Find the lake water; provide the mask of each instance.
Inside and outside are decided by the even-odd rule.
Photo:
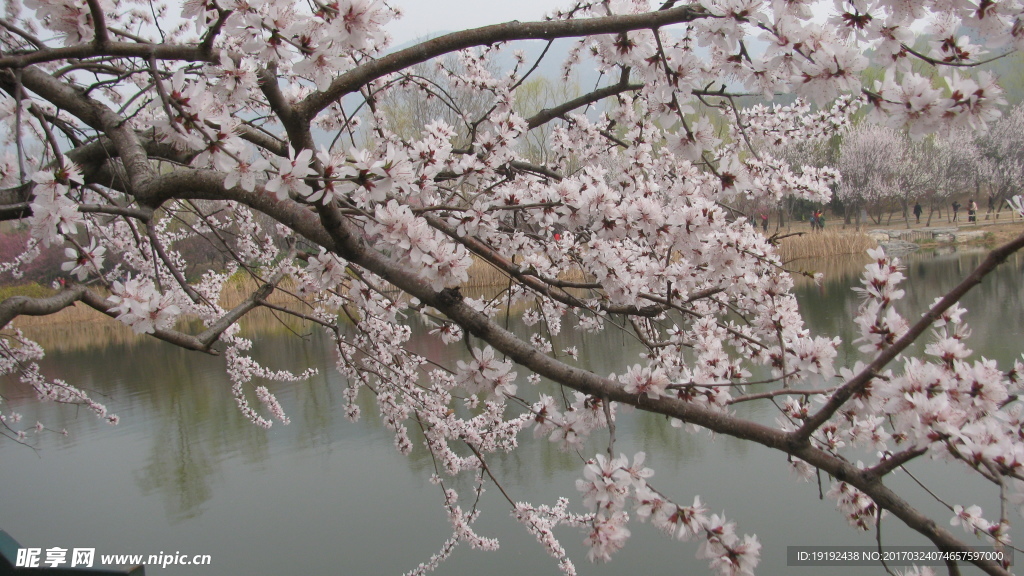
[[[19,394],[11,382],[0,382],[4,401],[20,411],[29,425],[38,420],[56,430],[67,427],[71,435],[41,434],[34,450],[8,441],[0,442],[0,526],[27,547],[95,548],[97,554],[210,554],[212,566],[148,567],[149,575],[401,574],[429,558],[450,535],[438,488],[427,482],[434,465],[423,449],[403,458],[367,402],[360,423],[343,418],[342,382],[332,371],[331,351],[315,331],[303,341],[272,322],[261,323],[254,354],[270,367],[298,369],[312,364],[324,368],[312,381],[275,388],[293,423],[266,431],[249,424],[236,409],[220,360],[90,325],[31,334],[51,347],[42,369],[50,377],[62,377],[92,392],[122,419],[117,427],[105,425],[83,410],[40,404]],[[756,533],[764,546],[759,575],[817,575],[824,569],[786,567],[787,545],[873,545],[875,535],[855,532],[835,510],[832,500],[818,500],[818,485],[792,479],[782,456],[750,444],[671,429],[656,415],[624,413],[619,418],[616,450],[630,454],[643,449],[656,473],[651,483],[682,504],[699,494],[712,512],[722,512],[738,523],[738,533]],[[1007,366],[1024,348],[1024,259],[1017,255],[965,298],[974,350]],[[501,538],[499,552],[480,552],[460,547],[437,573],[453,575],[558,574],[556,564],[510,515],[508,505],[493,486],[483,495],[483,514],[475,526],[479,534]],[[581,574],[708,574],[707,561],[695,559],[696,543],[676,543],[647,525],[633,523],[633,538],[609,565],[589,564],[580,532],[566,528],[557,532]],[[514,456],[492,457],[489,463],[513,498],[547,505],[563,494],[582,512],[574,482],[581,475],[582,461],[545,442],[528,442]],[[863,259],[827,267],[823,285],[801,284],[798,296],[813,334],[850,334],[858,297],[850,290]],[[911,256],[904,309],[910,318],[924,310],[940,292],[954,285],[982,259],[981,253]],[[980,503],[987,514],[997,510],[996,496],[956,468],[930,464],[914,466],[931,488],[951,502]],[[611,331],[581,350],[581,362],[599,373],[619,372],[624,361],[634,362],[638,349]],[[891,479],[893,488],[908,488],[907,499],[941,519],[949,517],[905,476]],[[882,522],[886,543],[918,544],[924,541],[892,519]],[[826,569],[829,574],[885,574],[881,567]],[[770,422],[775,416],[743,405],[744,414]],[[857,351],[845,345],[840,359],[852,359]],[[1024,533],[1015,525],[1014,543],[1024,542]],[[461,494],[469,494],[469,484],[457,484]],[[594,441],[588,454],[604,449]],[[555,347],[572,345],[565,337]]]

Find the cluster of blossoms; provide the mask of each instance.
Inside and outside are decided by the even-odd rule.
[[[453,528],[453,534],[442,546],[441,550],[435,554],[426,562],[420,564],[416,569],[406,572],[404,576],[420,576],[433,571],[445,560],[450,556],[460,542],[467,542],[473,549],[482,550],[496,550],[499,546],[497,539],[481,537],[473,530],[472,525],[479,516],[479,511],[475,504],[470,511],[463,511],[459,503],[459,495],[455,490],[447,488],[443,490],[444,498],[444,505],[449,521]],[[474,486],[474,496],[477,502],[484,491],[482,475],[478,474]],[[443,485],[441,478],[435,475],[431,479],[432,483]]]
[[[838,509],[845,515],[850,525],[860,530],[868,531],[874,528],[878,521],[879,508],[868,496],[845,482],[835,482],[827,494],[829,498],[836,500]]]
[[[33,237],[46,246],[54,242],[61,242],[61,234],[76,234],[83,220],[76,201],[69,197],[71,186],[82,183],[81,174],[73,164],[63,169],[52,171],[45,170],[37,172],[33,175],[33,180],[37,185],[34,189],[34,199],[31,205],[33,215],[29,221]]]
[[[473,359],[469,362],[457,361],[458,371],[456,378],[457,383],[471,394],[486,392],[488,396],[502,402],[505,396],[511,396],[515,394],[517,388],[515,382],[517,374],[511,371],[514,363],[496,359],[494,349],[489,346],[483,350],[473,349]]]
[[[160,293],[153,282],[146,278],[129,278],[122,282],[114,282],[112,289],[113,294],[108,299],[113,305],[111,311],[117,314],[117,319],[131,327],[137,333],[150,333],[172,327],[180,311],[179,307],[173,303],[173,295]]]
[[[753,575],[760,558],[760,544],[755,536],[745,535],[741,538],[735,534],[736,525],[722,515],[710,514],[697,496],[692,506],[680,506],[667,499],[649,486],[646,480],[655,474],[651,469],[643,466],[646,454],[641,452],[636,454],[631,465],[625,454],[613,459],[599,454],[585,464],[583,479],[576,480],[577,488],[583,495],[583,503],[596,512],[587,520],[588,534],[585,540],[590,549],[588,556],[591,560],[608,561],[613,553],[622,547],[629,537],[627,503],[634,502],[636,515],[643,521],[649,520],[662,531],[679,540],[702,539],[697,556],[708,560],[711,568],[723,576]]]
[[[556,443],[563,451],[580,450],[593,431],[609,427],[604,400],[578,393],[573,394],[574,400],[563,411],[559,411],[559,405],[553,397],[541,394],[538,402],[533,405],[534,436],[538,438],[548,436],[549,440]],[[615,406],[609,406],[608,410],[614,416]]]
[[[307,291],[315,293],[336,290],[346,278],[346,263],[336,256],[321,249],[320,253],[309,257],[304,276],[309,281],[304,285]]]
[[[868,251],[868,255],[876,261],[866,267],[862,280],[863,288],[855,288],[863,297],[864,301],[859,308],[855,320],[861,336],[855,342],[864,342],[860,348],[863,353],[884,349],[892,344],[905,333],[908,327],[906,320],[900,316],[892,302],[903,297],[904,291],[897,287],[904,278],[897,260],[890,260],[880,247]]]
[[[31,388],[39,400],[78,405],[111,424],[116,424],[120,421],[117,415],[108,413],[107,407],[93,399],[88,393],[61,379],[48,379],[41,373],[38,361],[44,357],[44,351],[39,345],[24,337],[20,330],[15,330],[10,338],[5,338],[0,347],[0,376],[18,375],[21,382]],[[8,431],[13,432],[15,440],[26,442],[30,433],[40,433],[47,429],[40,421],[29,428],[16,429],[22,419],[21,413],[0,407],[0,424]],[[68,435],[67,430],[60,430],[63,435]]]
[[[809,103],[799,98],[793,104],[781,106],[777,105],[768,106],[761,104],[742,110],[744,127],[734,126],[733,138],[742,138],[744,134],[763,140],[772,146],[784,146],[793,141],[821,141],[843,132],[851,125],[851,116],[863,102],[860,98],[840,96],[828,110],[814,111]]]
[[[468,280],[468,270],[472,263],[469,252],[460,244],[452,244],[445,241],[441,232],[430,226],[425,218],[415,216],[409,207],[391,200],[384,206],[377,206],[375,217],[376,222],[367,226],[367,231],[379,239],[377,244],[383,249],[390,249],[402,255],[401,259],[420,271],[420,275],[437,290],[460,285]]]
[[[270,428],[272,424],[271,420],[263,416],[251,406],[245,394],[244,385],[257,377],[266,381],[288,382],[305,381],[317,373],[316,368],[309,368],[301,374],[295,374],[282,370],[274,371],[266,368],[242,353],[252,345],[250,340],[231,336],[228,340],[230,344],[224,355],[228,366],[228,373],[232,381],[231,391],[240,410],[251,422],[263,428]],[[265,386],[257,386],[255,390],[256,397],[270,413],[272,417],[286,426],[290,421],[274,394]]]

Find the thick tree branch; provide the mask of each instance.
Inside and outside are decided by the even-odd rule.
[[[131,125],[113,111],[90,97],[77,88],[61,81],[34,66],[21,70],[21,78],[24,86],[57,107],[66,111],[91,127],[105,134],[110,140],[122,161],[131,186],[136,194],[144,196],[146,186],[154,173],[144,147]],[[2,72],[0,76],[0,87],[12,94],[15,87],[9,72]],[[145,201],[145,197],[138,200]]]
[[[230,200],[238,202],[267,215],[295,231],[311,242],[328,250],[333,250],[334,241],[323,229],[316,214],[309,207],[290,200],[279,201],[274,194],[268,192],[259,184],[253,192],[247,192],[239,186],[229,189],[224,188],[225,173],[212,170],[180,168],[172,172],[158,176],[150,186],[154,198],[161,203],[174,199]]]
[[[97,50],[103,50],[109,42],[109,37],[107,28],[105,15],[103,13],[99,0],[87,0],[91,16],[93,20],[94,39]]]
[[[601,101],[605,98],[626,92],[642,89],[643,84],[628,84],[628,77],[621,82],[602,88],[568,101],[560,105],[542,110],[533,116],[527,119],[528,128],[533,129],[578,108]]]
[[[345,95],[356,91],[371,81],[386,75],[445,54],[476,46],[483,46],[505,41],[534,39],[549,40],[558,38],[617,33],[641,29],[650,29],[712,17],[704,8],[696,5],[686,5],[667,10],[640,14],[620,15],[586,19],[521,23],[517,21],[473,29],[441,36],[360,66],[334,80],[327,90],[309,95],[298,107],[300,114],[307,118],[312,118],[319,112]]]
[[[620,383],[563,363],[543,353],[465,303],[460,293],[454,290],[434,291],[412,272],[366,246],[356,231],[336,211],[320,210],[325,225],[337,244],[338,254],[352,263],[364,267],[428,305],[437,309],[470,333],[486,342],[518,364],[553,381],[588,395],[634,406],[706,428],[714,432],[752,441],[796,457],[842,481],[847,482],[868,495],[879,506],[891,512],[943,550],[968,552],[971,548],[921,513],[875,478],[842,459],[807,444],[794,443],[788,433],[674,398],[651,399],[644,395],[627,394]],[[994,563],[976,562],[977,566],[994,576],[1009,576],[1009,572]]]
[[[15,296],[5,299],[0,305],[0,329],[4,328],[18,316],[44,316],[54,314],[72,305],[83,298],[83,294],[89,290],[84,286],[78,286],[63,291],[53,296],[42,298],[35,298],[24,296]]]
[[[215,57],[211,52],[205,51],[203,46],[193,45],[158,44],[131,42],[118,42],[108,41],[101,50],[93,42],[60,48],[47,48],[21,54],[17,54],[0,57],[0,69],[25,68],[39,63],[75,59],[112,57],[149,59],[198,62],[215,62]]]
[[[84,286],[76,286],[51,297],[37,298],[18,296],[11,297],[0,303],[0,328],[6,327],[12,320],[21,315],[34,316],[42,316],[55,314],[79,301],[108,316],[116,318],[117,314],[111,311],[113,306],[104,299]],[[156,338],[186,349],[217,354],[208,347],[212,342],[205,342],[199,338],[171,330],[157,329],[151,334]]]
[[[79,212],[86,213],[97,213],[131,217],[143,221],[149,221],[153,216],[153,211],[148,209],[139,209],[112,205],[94,204],[81,204],[78,208]]]
[[[203,343],[207,350],[215,343],[222,333],[253,309],[262,305],[263,301],[269,296],[284,277],[284,269],[278,269],[271,278],[246,299],[225,314],[203,332],[196,336],[196,340]]]

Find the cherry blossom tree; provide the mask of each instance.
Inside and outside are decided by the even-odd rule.
[[[974,132],[965,130],[951,130],[944,134],[934,134],[914,140],[904,131],[872,124],[859,124],[844,135],[841,145],[839,167],[843,178],[838,197],[855,209],[863,207],[877,224],[881,224],[884,214],[898,207],[909,228],[909,205],[922,200],[929,206],[928,226],[935,211],[947,205],[951,198],[973,187],[983,176],[981,172],[983,164]]]
[[[903,195],[908,203],[919,195],[925,198],[930,208],[926,225],[930,225],[934,213],[937,207],[950,205],[953,196],[959,196],[966,192],[974,192],[981,181],[985,179],[983,168],[984,164],[975,134],[965,130],[956,130],[944,136],[938,135],[917,143],[912,143],[918,150],[914,155],[917,162],[917,172],[923,172],[926,176],[916,180],[919,186],[908,195]],[[1001,126],[1004,121],[1000,121],[996,126]]]
[[[988,184],[997,211],[1001,212],[1006,206],[1009,199],[1021,193],[1024,186],[1024,105],[1019,105],[1007,114],[1006,119],[996,124],[992,129],[978,138],[977,145],[983,161],[979,162],[982,181]]]
[[[907,168],[911,150],[906,135],[894,128],[872,124],[860,124],[849,131],[843,138],[840,148],[839,170],[843,178],[837,195],[848,211],[852,211],[859,230],[862,211],[873,217],[876,223],[881,223],[882,213],[900,193],[900,171]]]
[[[784,203],[788,213],[791,204],[800,199],[808,199],[807,195],[790,193],[793,187],[806,187],[824,184],[834,190],[839,182],[839,174],[835,168],[838,164],[837,143],[849,127],[850,111],[859,104],[848,96],[836,100],[830,108],[812,113],[810,103],[798,98],[793,104],[784,106],[776,105],[771,106],[757,105],[743,111],[746,122],[761,128],[736,130],[732,137],[745,139],[750,143],[759,165],[773,167],[766,174],[774,194],[765,198],[762,194],[753,199],[755,204],[766,203],[777,206],[781,212]],[[823,196],[809,195],[811,200],[824,201]]]
[[[793,281],[771,246],[731,205],[737,199],[794,197],[826,203],[837,177],[832,170],[793,171],[752,144],[773,134],[826,134],[865,106],[873,121],[918,135],[961,128],[984,131],[999,119],[1000,87],[984,72],[968,78],[960,69],[1024,45],[1020,1],[839,0],[820,24],[808,0],[579,1],[537,22],[511,22],[449,34],[392,52],[386,26],[402,12],[384,0],[189,0],[181,4],[142,0],[8,0],[0,24],[0,82],[5,138],[0,215],[32,231],[23,253],[2,264],[3,273],[17,274],[47,245],[67,250],[66,284],[49,297],[11,297],[0,303],[0,367],[45,400],[80,404],[115,424],[118,418],[74,383],[48,378],[37,365],[45,351],[9,324],[17,316],[52,314],[73,305],[84,305],[170,345],[223,357],[239,409],[259,427],[289,422],[273,390],[313,373],[288,373],[254,361],[237,321],[255,308],[269,308],[319,325],[334,344],[350,419],[360,418],[359,396],[371,394],[401,453],[416,449],[408,428],[421,430],[452,535],[414,574],[434,569],[460,543],[489,550],[499,543],[476,533],[477,494],[457,494],[453,476],[501,485],[486,463],[494,453],[513,450],[529,435],[587,455],[577,487],[581,501],[528,502],[529,495],[506,494],[511,513],[569,575],[577,570],[552,530],[577,526],[593,561],[609,561],[631,536],[630,523],[649,521],[674,539],[699,541],[696,551],[719,574],[753,574],[762,552],[757,536],[742,533],[742,511],[710,512],[725,505],[659,486],[655,463],[615,451],[615,415],[624,406],[659,413],[682,434],[709,430],[777,450],[780,464],[831,483],[828,495],[855,529],[877,530],[884,513],[895,517],[945,551],[971,551],[975,545],[1009,546],[1010,506],[1024,495],[1020,362],[1002,367],[971,354],[960,297],[1024,242],[1024,236],[992,252],[980,267],[917,319],[902,316],[899,262],[872,251],[856,316],[861,359],[837,366],[837,337],[809,334],[791,292]],[[516,113],[516,94],[537,68],[522,57],[503,71],[488,63],[517,42],[558,39],[576,39],[564,68],[595,64],[609,81],[526,117]],[[1003,506],[982,510],[975,501],[951,503],[946,514],[928,515],[886,484],[889,475],[930,457],[987,481]],[[612,374],[594,373],[551,342],[561,331],[626,330],[648,350]],[[446,102],[447,112],[399,135],[380,103],[399,90],[469,91],[488,100],[477,109]],[[231,263],[188,280],[176,243],[199,238],[227,254]],[[413,353],[405,346],[420,319],[441,343],[471,349],[473,358],[454,363]],[[492,268],[508,279],[500,299],[475,298],[460,291],[474,263]],[[221,292],[234,273],[253,277],[259,287],[232,308],[222,307]],[[744,95],[795,94],[810,107],[743,109]],[[550,130],[546,162],[533,164],[516,150],[527,133]],[[6,436],[23,441],[36,432],[0,403]],[[449,59],[443,88],[421,80],[415,66]],[[503,303],[523,307],[528,335],[505,330]],[[778,419],[758,422],[733,413],[740,403],[765,403]],[[928,54],[911,48],[920,22],[934,41]],[[1009,574],[1008,566],[976,557],[970,562],[993,576]],[[881,79],[863,86],[860,75],[870,63],[884,70]],[[274,290],[289,291],[298,304],[284,306],[268,298]],[[941,85],[913,71],[914,62],[933,67]]]

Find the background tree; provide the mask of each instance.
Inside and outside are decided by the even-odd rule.
[[[980,180],[984,179],[982,172],[982,160],[974,133],[966,131],[955,131],[947,135],[938,135],[915,144],[919,151],[915,154],[917,164],[908,167],[908,171],[914,171],[925,174],[916,193],[925,198],[929,206],[929,211],[926,225],[931,225],[932,217],[938,207],[949,208],[954,197],[962,197],[965,192],[974,192]],[[985,205],[979,197],[979,205]]]
[[[542,76],[536,76],[526,80],[516,92],[515,111],[523,117],[532,117],[551,106],[556,106],[580,96],[579,86],[574,80],[554,79]],[[549,144],[552,131],[555,127],[555,123],[546,123],[527,133],[521,144],[521,153],[524,159],[538,165],[544,165],[553,160]],[[573,166],[568,171],[573,172]]]
[[[849,127],[850,110],[860,104],[848,98],[841,98],[831,108],[813,113],[810,104],[800,98],[790,105],[755,106],[744,111],[747,122],[763,128],[752,130],[740,130],[731,136],[735,139],[746,138],[759,162],[768,164],[781,162],[776,169],[776,175],[781,169],[789,178],[775,178],[774,183],[778,193],[767,199],[758,197],[755,202],[766,202],[781,211],[786,211],[792,219],[794,204],[809,207],[804,215],[808,214],[820,205],[784,190],[785,185],[801,178],[806,182],[825,180],[833,191],[838,182],[838,174],[835,170],[839,160],[839,146],[842,136]],[[774,119],[768,123],[761,123],[766,116]]]
[[[980,172],[980,180],[988,185],[988,193],[993,199],[998,214],[1007,206],[1007,200],[1024,191],[1024,103],[1012,109],[1004,120],[993,126],[992,130],[978,138],[977,145],[982,160],[979,164]],[[985,206],[985,202],[979,202],[979,206]]]
[[[860,227],[862,213],[866,213],[880,225],[883,213],[899,195],[901,185],[900,170],[906,166],[911,154],[908,138],[897,129],[871,124],[858,124],[844,136],[840,147],[839,168],[843,178],[837,193],[845,208],[853,213],[858,231]]]
[[[891,223],[892,214],[898,210],[908,227],[910,207],[920,201],[930,207],[926,224],[930,226],[934,212],[948,207],[952,199],[972,191],[978,181],[984,178],[981,174],[982,161],[974,132],[959,130],[913,139],[904,131],[871,124],[859,124],[842,137],[839,155],[839,165],[843,180],[838,197],[853,207],[864,207],[875,223],[880,225],[887,212]]]
[[[770,243],[730,206],[738,198],[796,198],[827,203],[836,176],[828,170],[794,174],[784,162],[757,155],[749,134],[825,133],[865,105],[875,120],[917,135],[962,127],[983,129],[999,117],[1000,89],[989,76],[965,77],[957,70],[979,62],[979,50],[953,33],[970,26],[992,47],[1021,46],[1021,7],[1016,2],[840,2],[826,26],[813,23],[810,3],[719,0],[654,7],[640,0],[579,2],[541,22],[513,22],[453,33],[389,53],[386,26],[398,11],[379,1],[191,0],[181,5],[74,0],[5,3],[0,71],[9,154],[1,168],[0,216],[29,226],[26,250],[3,265],[10,272],[27,264],[36,245],[64,247],[67,284],[48,297],[9,297],[0,304],[0,327],[21,315],[51,314],[80,303],[176,347],[223,356],[238,408],[260,427],[289,421],[272,388],[306,377],[257,364],[237,320],[260,306],[319,325],[334,345],[350,418],[360,417],[359,395],[372,395],[400,453],[413,451],[408,427],[421,429],[453,535],[418,572],[434,569],[459,542],[487,550],[497,543],[474,532],[478,489],[496,482],[486,462],[497,452],[515,450],[524,430],[590,456],[577,485],[584,505],[530,503],[505,492],[511,511],[569,575],[576,569],[551,531],[560,524],[582,528],[591,561],[607,561],[629,538],[630,513],[681,540],[700,539],[697,553],[721,574],[752,573],[760,557],[760,542],[691,494],[660,487],[641,453],[628,458],[615,451],[615,413],[626,405],[664,415],[666,424],[729,435],[778,451],[780,464],[830,483],[829,496],[856,529],[879,530],[883,513],[891,514],[946,552],[968,552],[978,542],[1006,547],[1010,536],[1010,504],[1024,488],[1019,394],[1022,364],[1002,368],[970,354],[958,298],[1024,242],[1024,236],[993,252],[975,272],[916,321],[900,316],[899,266],[877,250],[864,274],[863,303],[856,314],[861,357],[837,367],[836,338],[808,334],[790,290],[793,283]],[[516,96],[533,66],[525,60],[504,71],[489,65],[506,42],[579,38],[566,65],[571,73],[585,51],[608,80],[593,90],[525,117],[516,112]],[[934,517],[885,483],[891,474],[928,456],[987,480],[1002,506],[986,515],[974,502],[949,504]],[[78,403],[115,424],[117,417],[73,383],[46,378],[36,363],[44,351],[16,330],[6,329],[0,367],[45,400]],[[611,374],[597,374],[551,343],[561,331],[621,330],[644,345],[645,354]],[[405,344],[420,320],[440,342],[469,349],[473,358],[451,364],[414,354]],[[176,242],[198,237],[226,255],[227,268],[206,270],[193,281]],[[741,110],[741,95],[791,92],[827,112]],[[387,96],[407,90],[436,97],[442,109],[417,111],[416,124],[391,120]],[[508,279],[499,299],[474,298],[460,291],[476,261]],[[520,154],[526,133],[550,125],[548,162],[540,166]],[[236,272],[251,277],[258,287],[231,309],[221,306],[225,282]],[[930,22],[943,59],[909,49],[919,18]],[[522,306],[527,335],[506,331],[500,302]],[[23,442],[33,432],[2,404],[6,436]],[[762,403],[774,417],[754,421],[733,412],[739,403]],[[869,87],[860,84],[868,47],[884,75]],[[1010,573],[999,561],[976,556],[966,560],[991,575]],[[285,306],[267,299],[274,290],[291,290],[298,303]],[[460,474],[475,482],[475,493],[460,495],[452,487]],[[946,88],[908,68],[920,60]],[[468,107],[452,94],[462,90],[480,100]],[[429,82],[423,64],[433,65],[443,80]],[[768,46],[760,55],[748,48],[755,37]],[[951,517],[968,535],[947,530]],[[600,115],[581,113],[600,101]]]

